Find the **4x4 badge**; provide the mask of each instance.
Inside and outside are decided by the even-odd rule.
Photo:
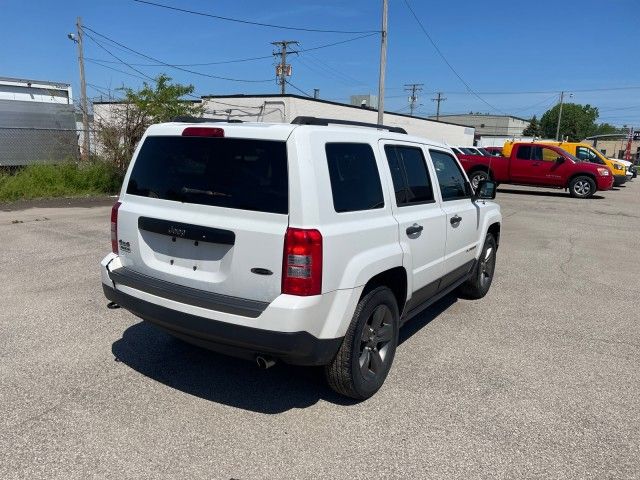
[[[126,242],[122,240],[119,240],[119,249],[121,252],[130,253],[131,253],[131,251],[130,242]]]

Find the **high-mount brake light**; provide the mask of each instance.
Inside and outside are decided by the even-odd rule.
[[[312,230],[292,228],[288,228],[285,234],[282,279],[282,293],[301,296],[320,295],[322,286],[322,234],[317,230]]]
[[[222,128],[204,127],[188,127],[183,130],[182,135],[184,137],[205,137],[224,138],[224,131]]]
[[[118,219],[118,211],[122,203],[118,201],[113,206],[111,212],[111,237],[112,253],[119,254],[118,241],[117,231]]]

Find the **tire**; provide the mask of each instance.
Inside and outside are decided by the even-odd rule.
[[[494,276],[497,250],[497,244],[495,238],[491,233],[487,233],[486,239],[478,261],[475,266],[469,279],[458,288],[458,293],[461,297],[469,299],[478,299],[482,298],[488,293]]]
[[[570,181],[569,186],[569,191],[571,196],[575,198],[587,198],[592,197],[596,190],[596,184],[594,180],[590,177],[586,176],[577,176]]]
[[[360,299],[353,316],[351,323],[340,348],[331,363],[325,366],[325,376],[330,387],[339,394],[363,401],[375,394],[383,384],[391,367],[398,342],[399,320],[398,306],[395,297],[388,287],[377,287]]]
[[[476,189],[477,191],[478,183],[481,181],[490,179],[490,175],[486,171],[480,170],[479,170],[472,172],[469,176],[469,180],[475,192]]]

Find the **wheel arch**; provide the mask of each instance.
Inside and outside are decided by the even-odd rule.
[[[379,273],[371,278],[365,285],[360,298],[362,298],[371,291],[376,288],[381,286],[385,286],[391,290],[396,299],[400,316],[402,315],[406,303],[407,293],[407,272],[405,268],[401,266],[398,266]]]
[[[569,189],[572,181],[576,178],[582,176],[587,177],[593,180],[594,184],[594,193],[598,190],[598,186],[597,179],[595,175],[589,172],[578,172],[580,173],[576,173],[569,177],[565,188]]]
[[[501,223],[499,222],[493,222],[488,228],[487,233],[489,233],[493,235],[496,241],[496,246],[500,247],[499,246],[500,241]]]

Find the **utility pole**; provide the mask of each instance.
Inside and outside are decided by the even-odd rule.
[[[439,120],[440,112],[440,103],[446,100],[446,98],[442,96],[442,92],[438,92],[436,98],[433,98],[432,101],[436,102],[437,106],[436,116],[436,120]]]
[[[388,0],[383,0],[382,17],[381,44],[380,63],[378,98],[378,109],[377,124],[383,124],[384,108],[385,82],[387,47],[388,19]]]
[[[77,28],[77,34],[68,33],[68,38],[77,44],[81,94],[81,106],[83,121],[83,148],[81,154],[83,161],[88,158],[90,151],[90,136],[89,127],[88,106],[86,90],[86,85],[84,65],[83,44],[83,36],[82,21],[81,17],[77,17],[76,30]]]
[[[565,93],[563,90],[560,95],[560,101],[559,106],[560,104],[559,113],[556,135],[556,140],[560,141],[562,140],[560,136],[560,127],[562,115],[563,107],[563,102]],[[571,92],[569,95],[570,99],[574,96]]]
[[[417,93],[423,90],[423,84],[417,84],[405,84],[405,91],[410,92],[409,99],[410,115],[413,116],[417,103],[418,98]]]
[[[286,63],[286,57],[288,53],[294,53],[287,51],[289,45],[293,44],[297,45],[298,41],[285,40],[280,41],[275,41],[271,44],[281,49],[277,52],[272,53],[275,56],[280,56],[280,64],[276,68],[276,75],[278,78],[278,83],[281,88],[281,93],[283,96],[286,92],[286,77],[291,75],[291,66]]]

